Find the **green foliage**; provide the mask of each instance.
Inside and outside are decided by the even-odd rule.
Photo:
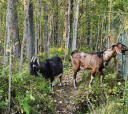
[[[94,113],[103,114],[116,113],[121,113],[123,114],[127,112],[127,105],[124,103],[128,103],[126,102],[127,96],[127,88],[125,89],[125,85],[126,87],[127,87],[128,83],[126,82],[126,86],[125,84],[123,79],[122,81],[122,76],[118,75],[114,73],[106,72],[104,73],[106,74],[104,80],[104,87],[102,86],[101,85],[99,81],[99,76],[97,73],[95,78],[94,80],[94,84],[93,82],[92,87],[93,88],[89,89],[87,83],[84,82],[89,82],[90,78],[90,73],[89,71],[85,71],[83,74],[82,80],[80,86],[79,84],[79,89],[78,94],[74,99],[77,103],[77,108],[78,106],[77,113],[89,113],[93,114]],[[111,71],[113,70],[112,68]],[[125,90],[124,92],[124,88]]]
[[[35,113],[38,111],[44,113],[42,112],[46,112],[49,113],[53,111],[52,104],[52,99],[50,95],[50,93],[49,82],[42,77],[42,76],[39,78],[35,78],[35,76],[31,76],[28,71],[27,65],[25,63],[23,68],[22,73],[19,73],[13,69],[13,71],[11,72],[15,72],[10,76],[12,77],[11,90],[11,110],[13,111],[12,113],[16,112],[19,113],[25,113],[27,114],[32,113],[30,114]],[[8,71],[9,73],[8,68],[4,68],[1,73],[0,78],[0,102],[1,100],[0,107],[0,112],[4,111],[7,108],[8,104],[8,98],[7,100],[8,92]],[[11,67],[13,68],[13,66]]]

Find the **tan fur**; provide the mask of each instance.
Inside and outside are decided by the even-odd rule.
[[[75,50],[71,53],[71,57],[73,68],[73,73],[74,81],[73,79],[74,88],[77,89],[76,82],[76,78],[77,72],[81,69],[87,69],[92,70],[90,84],[89,82],[89,87],[91,87],[91,84],[97,70],[99,70],[101,83],[102,83],[103,72],[102,71],[105,66],[104,66],[106,62],[108,63],[113,57],[115,58],[118,52],[118,54],[125,54],[125,51],[128,51],[128,48],[124,45],[120,43],[119,43],[112,45],[112,46],[101,54],[100,57],[99,57],[97,53],[94,54],[82,52],[77,52],[79,51]]]

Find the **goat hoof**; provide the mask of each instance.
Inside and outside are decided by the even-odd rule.
[[[75,87],[75,91],[76,90],[79,88]]]
[[[49,90],[51,91],[49,92],[53,92],[53,88]]]
[[[101,84],[101,87],[104,88],[105,88],[105,84]]]
[[[63,86],[61,82],[59,85],[59,87],[62,87]]]
[[[38,75],[36,75],[36,78],[40,78],[40,76]]]

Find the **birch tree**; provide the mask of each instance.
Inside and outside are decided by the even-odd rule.
[[[74,17],[73,28],[73,36],[72,47],[72,51],[75,50],[76,46],[76,42],[77,32],[77,25],[78,21],[79,9],[79,4],[80,0],[75,1],[77,2],[74,1],[74,7],[75,7],[76,5],[76,9],[74,8],[75,11],[74,13]]]

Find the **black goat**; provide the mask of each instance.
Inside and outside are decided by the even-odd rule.
[[[113,44],[110,48],[105,51],[102,52],[92,53],[79,52],[76,50],[75,49],[72,53],[71,51],[71,57],[73,68],[73,76],[74,80],[73,85],[74,83],[74,88],[77,89],[76,82],[76,78],[77,72],[81,69],[87,69],[92,70],[90,84],[89,82],[89,87],[91,87],[92,81],[95,76],[96,71],[99,70],[100,76],[100,80],[102,84],[103,71],[102,73],[102,71],[108,63],[113,57],[115,58],[118,52],[118,54],[122,54],[124,55],[126,50],[127,52],[128,50],[128,48],[124,45],[120,43],[115,43],[117,44]]]
[[[37,75],[38,70],[42,75],[44,78],[48,79],[50,78],[51,83],[50,83],[52,91],[51,89],[52,92],[53,89],[53,85],[54,77],[59,75],[60,77],[60,86],[62,86],[62,82],[61,79],[63,72],[63,66],[61,58],[56,56],[51,58],[52,59],[47,59],[42,62],[39,62],[39,58],[38,57],[34,57],[34,55],[31,60],[30,67],[30,74],[32,75],[36,75],[34,76],[39,77],[38,73]]]

